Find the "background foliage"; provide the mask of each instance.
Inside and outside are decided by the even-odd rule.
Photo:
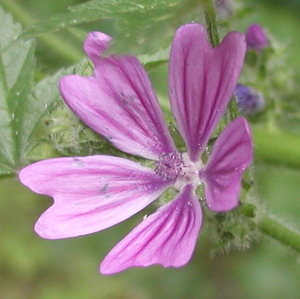
[[[0,0],[0,4],[8,12],[13,13],[14,21],[23,23],[25,31],[20,39],[21,27],[13,22],[10,16],[0,10],[0,33],[1,41],[6,38],[8,45],[1,42],[0,79],[1,114],[0,123],[1,146],[0,151],[0,221],[1,237],[0,254],[0,298],[73,298],[138,298],[250,298],[300,298],[300,267],[295,254],[269,238],[263,237],[245,252],[232,252],[227,256],[219,255],[211,259],[209,248],[209,234],[202,232],[193,260],[186,267],[179,269],[163,269],[157,266],[146,269],[131,269],[115,276],[105,277],[98,273],[98,263],[114,244],[142,219],[145,212],[139,214],[127,222],[97,234],[73,239],[51,241],[41,239],[33,233],[32,228],[37,218],[51,203],[50,199],[35,195],[20,185],[15,176],[7,176],[17,172],[20,167],[38,158],[58,155],[57,148],[53,148],[44,137],[49,128],[45,124],[48,113],[59,96],[56,86],[57,78],[66,73],[86,71],[85,61],[75,69],[71,66],[85,57],[80,48],[86,32],[93,30],[103,31],[116,37],[115,51],[141,54],[155,86],[163,102],[166,98],[167,52],[164,48],[169,45],[176,27],[183,22],[204,22],[204,16],[196,9],[202,1],[178,1],[172,0],[150,1],[84,1],[74,0],[52,1],[26,0]],[[294,70],[296,79],[300,80],[299,31],[300,1],[244,1],[238,2],[254,12],[243,18],[231,19],[230,28],[244,32],[250,23],[258,22],[283,45],[282,56],[286,59],[285,70]],[[257,154],[255,172],[260,196],[267,208],[299,228],[300,173],[298,161],[286,163],[285,157],[278,159],[266,159],[270,154],[264,150],[264,155]],[[280,114],[275,120],[289,134],[300,135],[300,126],[292,116],[292,121],[283,121]],[[290,109],[299,113],[299,97],[293,93],[288,100],[294,102]],[[18,12],[10,3],[19,3],[24,10]],[[16,99],[22,99],[22,108],[13,105]],[[263,138],[268,138],[267,132],[258,127]],[[37,117],[43,120],[42,125],[34,122]],[[293,144],[285,143],[284,147],[288,150]],[[220,33],[225,35],[227,28],[223,27]],[[27,109],[28,105],[36,107],[32,111]],[[35,22],[40,25],[29,27]],[[67,68],[55,74],[62,67]],[[240,10],[240,15],[248,12]],[[38,37],[35,42],[31,37]]]

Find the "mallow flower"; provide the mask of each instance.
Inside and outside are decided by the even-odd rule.
[[[191,258],[202,223],[202,209],[195,191],[201,184],[205,186],[206,203],[209,209],[218,212],[224,212],[233,209],[238,205],[242,173],[252,160],[252,139],[247,121],[242,117],[236,119],[226,127],[215,142],[205,166],[201,158],[209,140],[226,108],[236,85],[243,62],[246,47],[243,34],[230,32],[218,47],[214,48],[209,44],[205,28],[199,24],[186,24],[178,29],[174,38],[170,55],[169,74],[169,92],[171,108],[179,131],[186,145],[187,152],[182,153],[177,150],[165,122],[157,99],[145,70],[136,58],[131,56],[103,56],[102,54],[109,46],[111,38],[104,33],[94,32],[89,34],[84,44],[84,50],[94,64],[94,74],[88,78],[73,74],[60,79],[60,91],[65,101],[75,114],[92,129],[108,139],[115,147],[124,152],[154,161],[154,167],[150,168],[124,158],[105,155],[97,155],[85,157],[61,157],[37,162],[22,169],[19,175],[21,182],[35,192],[53,197],[55,203],[40,217],[35,226],[35,230],[42,238],[57,239],[84,235],[100,231],[121,222],[140,211],[159,197],[171,186],[179,190],[174,199],[161,206],[155,213],[147,217],[110,251],[99,268],[102,274],[112,274],[134,266],[142,267],[159,264],[165,267],[179,267],[185,265]]]

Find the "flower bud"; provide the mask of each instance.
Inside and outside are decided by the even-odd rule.
[[[260,25],[256,24],[251,24],[253,25],[249,26],[247,30],[245,35],[246,39],[247,48],[250,49],[257,50],[255,51],[260,51],[264,48],[268,47],[269,45],[269,41],[267,36],[264,30]]]
[[[106,141],[89,128],[78,119],[71,111],[67,106],[60,102],[55,108],[48,116],[45,120],[45,124],[47,128],[48,137],[51,143],[56,150],[60,153],[67,156],[76,155],[87,155],[98,154],[100,150],[104,146]]]
[[[236,100],[240,113],[247,115],[252,115],[257,113],[263,110],[265,106],[265,100],[262,94],[250,87],[243,85],[239,84],[236,86],[235,93]]]

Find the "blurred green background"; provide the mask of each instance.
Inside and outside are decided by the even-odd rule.
[[[232,252],[227,256],[210,257],[208,235],[202,233],[192,260],[187,266],[179,269],[164,269],[159,266],[155,266],[145,269],[131,269],[113,276],[103,276],[98,273],[98,265],[108,250],[142,219],[143,213],[137,215],[128,221],[102,232],[78,238],[52,241],[39,238],[33,231],[33,226],[37,218],[51,203],[51,199],[33,194],[19,184],[17,178],[0,179],[0,226],[1,234],[0,257],[0,298],[11,299],[36,298],[40,299],[75,298],[107,299],[187,298],[230,299],[241,298],[250,299],[254,298],[267,299],[279,298],[294,299],[300,298],[300,268],[299,257],[280,244],[264,236],[245,252]],[[296,227],[300,228],[300,171],[287,168],[283,165],[274,165],[256,161],[256,180],[261,198],[267,208]],[[300,1],[243,0],[248,5],[253,5],[255,12],[250,22],[258,22],[277,39],[285,43],[288,61],[293,67],[300,68]],[[18,0],[34,19],[38,21],[60,12],[65,12],[67,7],[85,1],[73,0],[50,1],[30,0]],[[41,70],[53,71],[68,62],[58,59],[38,40],[38,65]],[[150,74],[157,89],[163,92],[166,80],[166,67],[161,67]],[[90,29],[114,33],[107,22],[90,24]],[[62,35],[75,47],[82,47],[78,41],[69,37],[66,32]],[[246,24],[241,23],[237,30],[244,31],[248,25],[248,18]]]

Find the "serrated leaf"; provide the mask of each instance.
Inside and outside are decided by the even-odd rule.
[[[34,131],[40,120],[47,111],[47,108],[60,97],[57,84],[60,77],[72,71],[70,70],[63,70],[51,77],[46,78],[34,86],[34,73],[35,61],[34,57],[35,41],[30,41],[14,40],[22,31],[20,24],[14,24],[10,15],[5,13],[0,6],[0,108],[0,134],[1,138],[0,147],[0,175],[7,175],[15,173],[22,167],[28,163],[27,157]]]
[[[15,41],[15,39],[21,31],[21,25],[13,23],[12,17],[4,12],[0,6],[0,47],[1,51],[0,56],[0,110],[1,114],[0,123],[0,134],[1,138],[0,149],[0,174],[10,174],[15,172],[21,164],[21,154],[27,134],[26,129],[24,129],[25,115],[24,111],[28,110],[27,102],[30,100],[33,83],[34,69],[35,64],[34,57],[34,49],[35,45],[34,41]]]
[[[173,0],[137,0],[133,1],[127,0],[93,0],[70,8],[69,12],[56,15],[50,18],[28,28],[20,37],[27,39],[34,37],[47,32],[51,32],[98,20],[109,18],[116,22],[118,31],[115,39],[115,43],[112,52],[118,52],[145,53],[149,49],[153,50],[159,48],[164,42],[170,40],[163,37],[170,37],[178,26],[185,22],[194,21],[199,15],[199,9],[205,0],[189,0],[185,1]],[[155,44],[158,40],[159,44]]]

